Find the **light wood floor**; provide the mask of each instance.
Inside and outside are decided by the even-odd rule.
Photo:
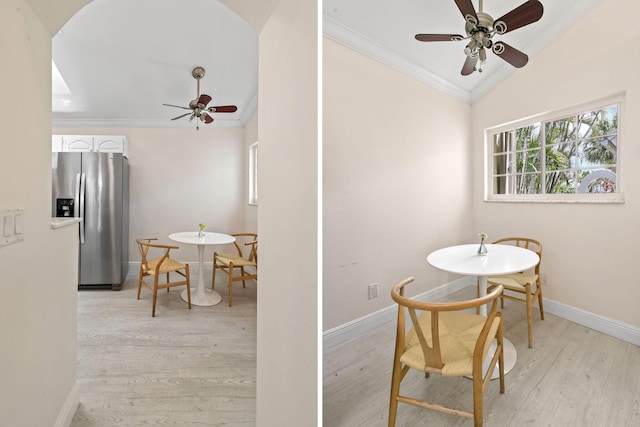
[[[230,425],[238,427],[255,425],[256,386],[256,281],[247,281],[247,287],[243,289],[241,283],[234,283],[233,307],[228,307],[226,277],[223,273],[216,279],[216,288],[223,296],[223,302],[213,307],[189,307],[180,298],[181,288],[159,292],[155,318],[151,318],[151,292],[143,287],[140,301],[136,299],[138,278],[128,278],[121,291],[80,291],[78,298],[78,360],[77,375],[80,386],[80,403],[71,427],[104,426],[131,426],[154,425],[207,426]],[[194,266],[193,278],[195,287],[198,267]],[[212,278],[210,271],[205,281]]]
[[[523,305],[505,300],[505,337],[510,339],[517,349],[518,359],[515,368],[505,376],[506,394],[500,395],[498,381],[492,381],[485,394],[485,425],[497,427],[514,426],[585,426],[602,427],[640,426],[640,347],[619,340],[546,313],[544,322],[540,320],[538,311],[534,310],[533,349],[527,347],[526,317]],[[395,320],[364,335],[324,351],[323,423],[325,427],[387,426],[391,371],[395,338]],[[464,378],[443,378],[433,374],[428,380],[421,373],[413,371],[404,380],[401,390],[406,395],[437,397],[441,403],[454,405],[458,402],[467,409],[472,409],[471,381]],[[397,426],[472,426],[472,420],[422,409],[399,403]],[[470,286],[447,298],[452,300],[473,298],[476,290]]]

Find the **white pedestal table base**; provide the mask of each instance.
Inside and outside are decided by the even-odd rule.
[[[211,306],[216,305],[220,303],[222,299],[221,295],[217,292],[213,290],[205,290],[203,289],[201,293],[199,288],[193,289],[192,287],[191,292],[191,304],[198,306]],[[187,290],[185,289],[181,294],[182,301],[188,302]]]

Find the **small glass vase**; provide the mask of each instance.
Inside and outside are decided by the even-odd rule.
[[[202,229],[200,229],[198,233],[198,237],[204,237],[204,230]]]
[[[477,253],[479,256],[483,256],[487,255],[487,249],[483,241],[482,240],[478,249]]]

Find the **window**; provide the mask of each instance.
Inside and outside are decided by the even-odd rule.
[[[486,137],[488,155],[485,199],[495,201],[623,202],[618,177],[619,153],[619,118],[621,114],[622,95],[560,112],[547,114],[487,130]]]
[[[256,205],[258,204],[258,142],[250,145],[249,150],[249,204]]]

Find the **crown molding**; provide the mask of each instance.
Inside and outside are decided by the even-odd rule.
[[[166,119],[146,120],[110,119],[54,119],[52,121],[52,127],[67,128],[86,128],[97,127],[106,128],[113,127],[136,128],[195,128],[195,122],[191,122],[187,120],[178,122],[176,121],[172,122]],[[221,120],[217,119],[211,124],[200,124],[200,126],[234,128],[243,128],[245,124],[240,120]]]
[[[466,103],[471,103],[471,93],[435,75],[397,53],[353,30],[347,27],[325,14],[323,17],[323,35],[328,38],[352,49],[393,68],[409,76],[429,85]]]
[[[323,35],[328,38],[337,42],[395,69],[405,74],[469,104],[473,104],[518,70],[505,63],[498,65],[471,90],[464,89],[434,74],[390,49],[337,21],[329,15],[323,14]],[[561,3],[563,10],[561,15],[563,19],[551,21],[542,20],[536,36],[527,45],[517,47],[527,53],[530,58],[552,43],[559,36],[580,20],[604,0],[569,0]]]

